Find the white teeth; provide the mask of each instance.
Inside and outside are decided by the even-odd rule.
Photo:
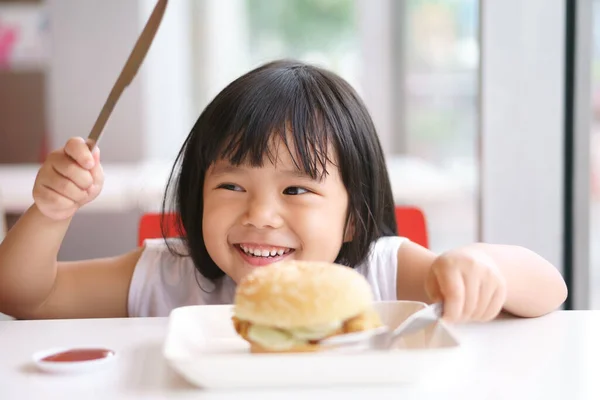
[[[255,249],[240,245],[240,248],[247,254],[252,255],[258,257],[273,257],[278,255],[280,256],[289,253],[292,249],[277,248],[279,249],[274,248],[267,250]]]

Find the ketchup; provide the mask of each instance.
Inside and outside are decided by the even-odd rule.
[[[82,349],[74,349],[61,352],[57,353],[44,357],[41,361],[48,362],[79,362],[95,360],[106,358],[113,356],[114,352],[110,350],[98,348],[86,348]]]

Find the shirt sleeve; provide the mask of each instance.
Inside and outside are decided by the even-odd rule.
[[[361,273],[367,280],[372,288],[375,301],[393,301],[397,300],[397,258],[398,251],[401,245],[408,240],[407,238],[394,236],[380,238],[372,244],[370,252],[366,261],[357,267],[357,271]]]
[[[176,256],[169,251],[163,238],[159,239],[149,239],[144,242],[144,249],[135,267],[128,293],[128,311],[129,317],[144,317],[167,316],[171,309],[181,302],[188,294],[188,282],[193,282],[193,268],[187,265],[189,261],[182,257]],[[179,250],[179,243],[173,242]]]

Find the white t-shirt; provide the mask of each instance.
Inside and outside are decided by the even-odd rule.
[[[214,283],[203,277],[196,269],[190,257],[182,257],[171,254],[163,239],[151,239],[145,241],[145,248],[135,268],[130,286],[128,298],[128,312],[130,317],[166,317],[174,308],[191,305],[233,304],[235,290],[235,282],[227,276]],[[397,254],[400,245],[408,239],[401,237],[382,237],[372,244],[370,253],[366,261],[355,268],[367,279],[371,286],[375,301],[396,300]],[[170,239],[175,246],[182,246],[181,240]]]

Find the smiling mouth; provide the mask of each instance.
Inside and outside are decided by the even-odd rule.
[[[245,254],[252,257],[263,258],[272,258],[281,257],[289,254],[296,249],[291,248],[270,246],[271,247],[260,246],[262,247],[254,247],[249,245],[241,244],[237,244],[236,247]]]

